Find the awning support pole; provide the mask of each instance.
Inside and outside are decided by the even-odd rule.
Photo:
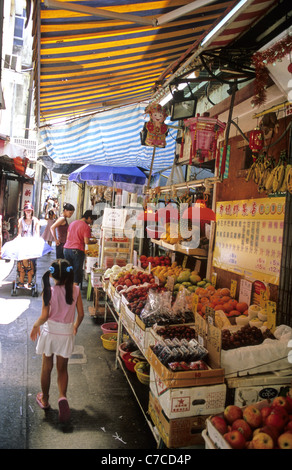
[[[148,178],[147,191],[149,190],[151,177],[152,175],[153,166],[155,154],[156,147],[154,145],[153,149],[152,158],[150,169],[150,170]]]

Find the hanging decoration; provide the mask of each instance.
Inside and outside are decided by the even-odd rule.
[[[275,65],[277,61],[281,61],[287,54],[291,53],[292,47],[292,38],[288,35],[285,39],[281,40],[270,48],[262,52],[258,52],[253,55],[252,60],[255,67],[255,71],[256,75],[254,87],[254,95],[253,99],[251,103],[253,107],[255,106],[259,106],[265,103],[266,99],[266,89],[268,81],[269,75],[268,69],[265,67],[272,64]],[[292,69],[291,63],[288,68]]]
[[[166,136],[168,132],[168,126],[164,122],[167,116],[166,110],[159,104],[152,103],[145,108],[145,114],[150,114],[150,121],[144,124],[143,130],[140,133],[141,140],[141,144],[146,146],[164,148],[166,145]]]
[[[216,158],[218,136],[224,132],[226,125],[216,118],[210,118],[208,113],[204,113],[201,117],[199,113],[197,117],[184,120],[184,125],[190,130],[191,138],[191,147],[190,164],[192,163],[192,159],[196,159],[200,163],[211,160]]]
[[[264,138],[263,131],[259,128],[258,127],[256,128],[250,132],[249,139],[249,147],[252,151],[252,155],[254,162],[259,152],[261,150],[262,150],[264,143]]]

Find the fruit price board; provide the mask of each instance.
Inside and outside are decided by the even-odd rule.
[[[273,198],[262,198],[250,200],[245,200],[218,202],[216,210],[216,242],[214,251],[213,266],[250,278],[258,279],[264,282],[268,282],[278,285],[280,268],[285,206],[285,198],[281,197]]]

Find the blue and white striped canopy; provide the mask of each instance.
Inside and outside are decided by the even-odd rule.
[[[153,152],[153,147],[141,146],[140,133],[149,116],[145,116],[145,106],[137,104],[84,117],[70,123],[45,127],[40,130],[43,141],[46,146],[48,154],[55,163],[88,164],[111,166],[138,167],[150,170]],[[175,147],[176,129],[169,129],[165,148],[156,148],[153,167],[153,171],[158,171],[171,166],[175,156]]]

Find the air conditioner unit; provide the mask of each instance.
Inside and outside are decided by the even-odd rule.
[[[12,70],[19,72],[21,71],[21,57],[17,55],[13,55],[5,54],[4,64],[4,68]]]
[[[38,141],[35,139],[28,139],[20,137],[12,137],[12,142],[16,144],[26,148],[27,150],[27,158],[28,156],[30,162],[36,163],[38,154]]]

